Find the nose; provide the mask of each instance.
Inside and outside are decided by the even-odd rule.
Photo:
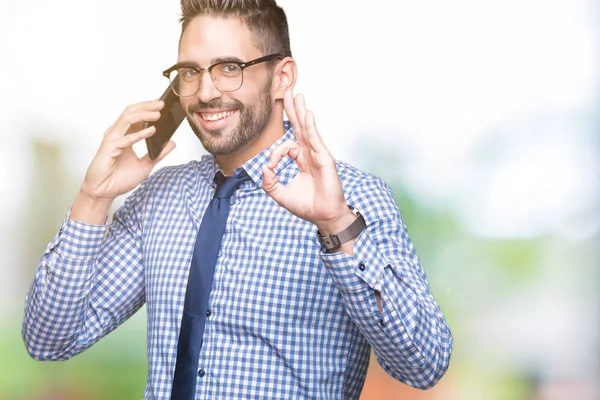
[[[222,94],[215,85],[213,79],[211,75],[207,70],[203,70],[199,79],[199,88],[197,94],[196,94],[198,99],[205,103],[209,103],[213,99],[221,97]]]

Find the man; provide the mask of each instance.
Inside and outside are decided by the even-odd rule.
[[[148,321],[148,375],[145,399],[190,398],[225,399],[254,398],[293,399],[300,398],[335,399],[358,398],[364,382],[371,347],[388,374],[417,388],[431,388],[447,370],[453,344],[451,333],[433,296],[389,187],[380,180],[331,157],[301,96],[292,96],[298,70],[291,54],[286,16],[273,0],[182,0],[182,29],[177,64],[167,70],[191,127],[211,155],[184,165],[164,168],[149,176],[153,167],[175,147],[170,141],[156,160],[138,158],[130,146],[154,134],[154,128],[141,129],[142,121],[156,121],[164,104],[156,100],[129,106],[107,131],[66,219],[43,255],[26,301],[23,335],[30,356],[42,360],[68,359],[86,349],[125,321],[145,303]],[[107,215],[113,199],[137,187],[115,215],[105,236]],[[218,194],[226,183],[238,179],[237,188],[225,197]],[[226,207],[222,233],[209,227]],[[215,246],[213,256],[204,246],[211,242]],[[284,109],[290,122],[282,122]]]

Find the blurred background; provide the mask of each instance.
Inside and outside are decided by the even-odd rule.
[[[279,0],[288,13],[293,51],[300,73],[296,93],[303,93],[334,156],[385,179],[393,188],[435,295],[454,333],[455,345],[449,372],[433,390],[413,390],[387,376],[373,360],[361,399],[500,400],[600,399],[600,249],[600,58],[600,3],[596,0],[489,0],[355,1]],[[0,221],[0,399],[141,399],[146,374],[144,309],[88,351],[67,362],[42,363],[29,359],[20,336],[24,297],[42,253],[71,204],[103,134],[128,104],[159,97],[168,82],[160,73],[177,60],[179,1],[45,0],[1,1],[0,6],[0,122],[3,144],[0,148]],[[181,164],[205,153],[186,124],[173,137],[179,146],[161,165]],[[135,150],[145,152],[144,143]]]

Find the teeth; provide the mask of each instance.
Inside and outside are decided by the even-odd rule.
[[[202,114],[202,118],[205,120],[210,121],[216,121],[227,117],[233,114],[235,112],[233,111],[226,111],[228,112],[224,112],[216,114],[209,115],[205,114]]]

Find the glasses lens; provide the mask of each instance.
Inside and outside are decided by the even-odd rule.
[[[198,71],[192,68],[179,68],[176,70],[170,72],[169,78],[173,91],[179,96],[184,97],[188,96],[192,96],[197,93],[199,85],[199,80]]]
[[[216,65],[212,68],[211,73],[215,86],[221,91],[227,92],[228,91],[235,91],[241,87],[243,80],[242,68],[237,63],[221,63]]]
[[[243,74],[242,69],[237,63],[222,63],[214,65],[211,69],[211,76],[214,84],[219,91],[226,92],[238,90],[242,86],[243,80]],[[190,68],[182,67],[170,72],[169,77],[173,91],[179,96],[183,97],[195,95],[198,91],[200,82],[200,71],[194,68]]]

